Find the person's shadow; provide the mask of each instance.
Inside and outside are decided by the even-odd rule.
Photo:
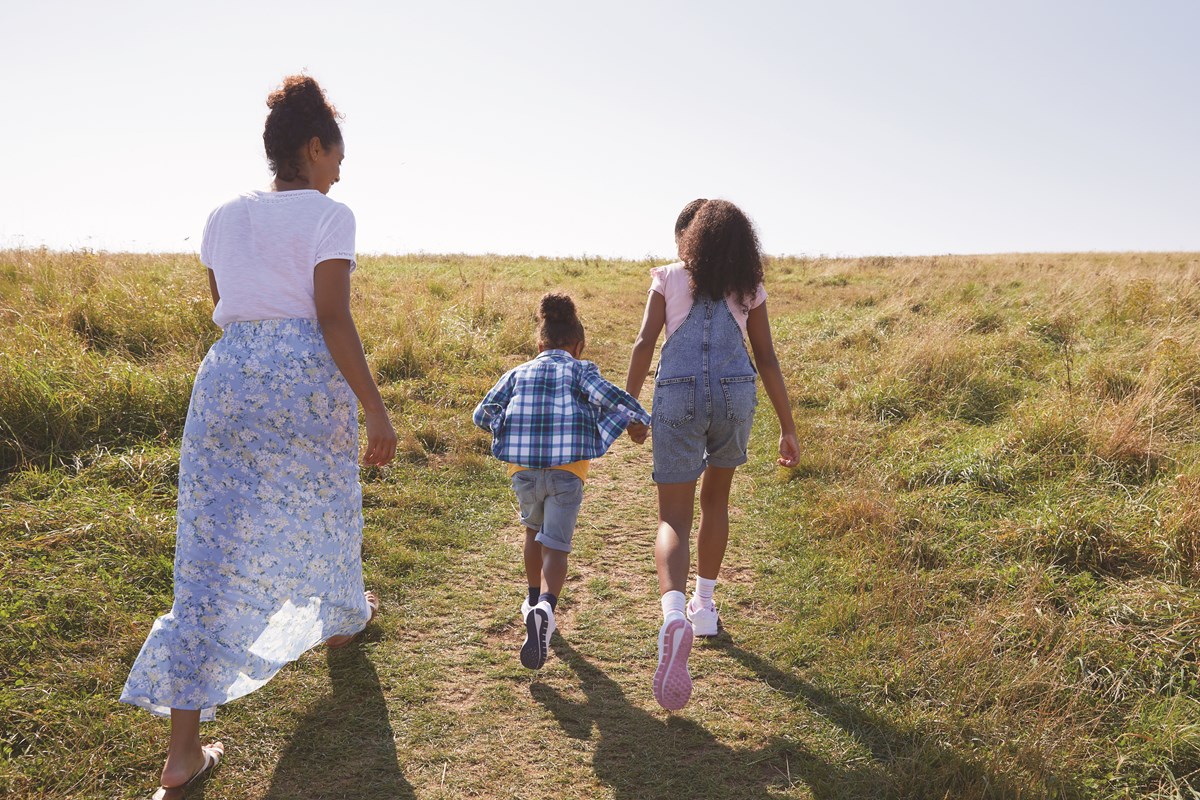
[[[1041,793],[1029,786],[1019,787],[946,749],[927,735],[892,727],[884,720],[790,674],[737,647],[724,636],[709,644],[733,657],[781,695],[799,718],[821,716],[846,732],[869,752],[870,758],[842,757],[835,763],[805,747],[801,734],[776,736],[758,749],[736,749],[719,741],[703,727],[684,717],[671,715],[664,720],[630,704],[618,684],[558,637],[554,652],[578,675],[586,702],[572,702],[544,683],[531,684],[531,695],[554,715],[567,736],[589,740],[595,725],[598,735],[593,761],[594,773],[622,800],[682,797],[765,800],[797,785],[806,786],[814,798],[1021,798]],[[1059,797],[1082,797],[1077,787],[1056,786]]]
[[[360,644],[352,644],[342,649],[328,651],[327,658],[332,686],[332,694],[315,702],[299,725],[274,772],[266,800],[331,800],[350,797],[356,800],[415,798],[415,792],[404,776],[397,759],[396,745],[383,692],[376,672]]]

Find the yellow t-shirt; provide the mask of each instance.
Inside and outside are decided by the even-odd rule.
[[[556,465],[549,468],[554,469],[561,469],[572,473],[579,477],[582,481],[586,481],[590,463],[590,460],[585,459],[561,465]],[[513,464],[509,464],[508,469],[508,476],[511,476],[518,472],[529,468]]]

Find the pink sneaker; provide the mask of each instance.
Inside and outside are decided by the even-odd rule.
[[[656,700],[664,709],[675,711],[684,707],[689,700],[692,690],[692,682],[687,663],[693,641],[693,632],[691,624],[684,618],[676,616],[664,622],[660,630],[658,641],[658,664],[653,680],[653,693]]]

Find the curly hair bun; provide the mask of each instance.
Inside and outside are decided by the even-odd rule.
[[[343,142],[338,120],[340,116],[315,79],[306,75],[292,75],[285,78],[281,86],[267,96],[267,105],[270,110],[264,128],[263,139],[267,157],[273,172],[283,179],[293,179],[300,171],[299,149],[316,136],[326,148]]]
[[[539,323],[538,332],[539,347],[569,347],[584,340],[585,336],[583,325],[578,317],[576,307],[572,299],[564,293],[547,293],[541,299],[538,312]]]
[[[286,77],[280,87],[269,94],[267,100],[267,107],[273,110],[281,106],[300,116],[309,116],[315,118],[337,118],[337,111],[328,102],[326,96],[315,79],[306,75],[292,75]]]
[[[568,295],[561,293],[548,293],[541,298],[539,309],[539,319],[549,323],[568,323],[577,319],[577,312],[574,302]]]

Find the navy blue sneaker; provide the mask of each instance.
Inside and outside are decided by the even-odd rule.
[[[529,609],[525,616],[526,638],[520,652],[520,659],[523,666],[530,669],[540,669],[544,664],[548,654],[550,639],[556,627],[553,611],[548,602],[542,601]]]

